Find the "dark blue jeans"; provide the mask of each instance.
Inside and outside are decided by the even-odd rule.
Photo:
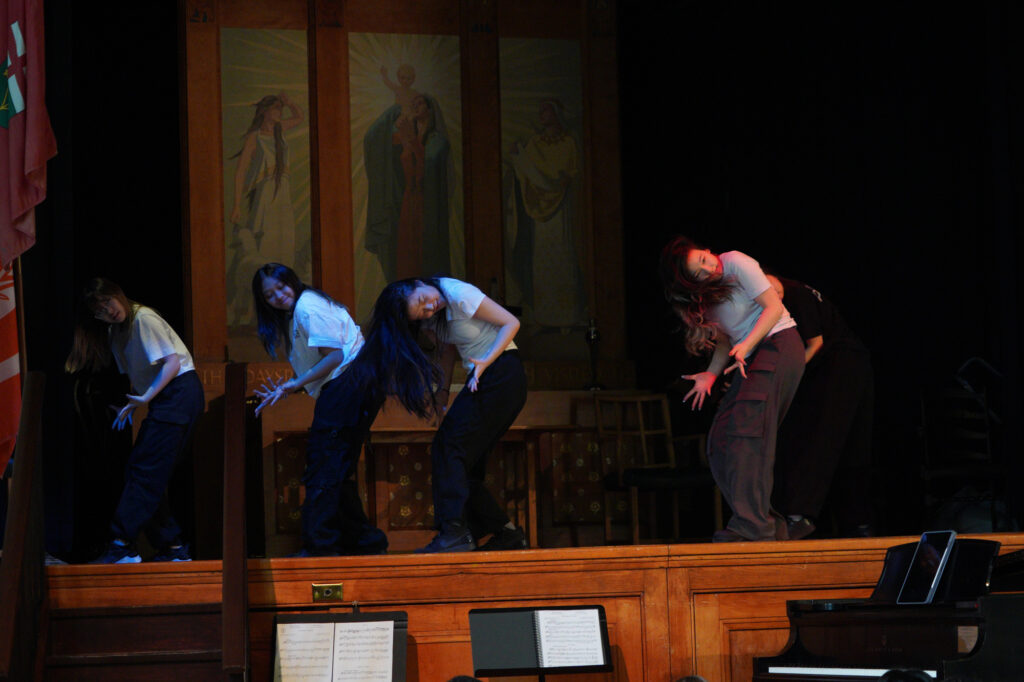
[[[506,511],[496,502],[484,484],[488,455],[515,420],[525,403],[527,392],[527,378],[517,351],[505,351],[482,375],[477,392],[470,392],[466,387],[459,393],[441,424],[431,445],[432,481],[436,528],[441,529],[444,521],[463,521],[476,538],[495,532],[509,521]]]
[[[387,539],[383,532],[371,525],[365,513],[354,476],[362,445],[382,403],[368,398],[352,379],[350,373],[345,373],[324,384],[315,404],[313,421],[309,434],[304,476],[305,494],[302,510],[302,531],[304,548],[312,554],[338,554],[383,552],[387,547]]]
[[[181,529],[171,514],[167,503],[166,492],[168,483],[187,446],[194,426],[204,407],[204,394],[200,380],[193,370],[174,378],[149,404],[147,413],[126,464],[125,485],[111,524],[112,536],[133,542],[143,530],[151,544],[158,549],[164,548],[179,539]]]

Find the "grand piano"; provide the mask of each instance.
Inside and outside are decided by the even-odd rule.
[[[988,540],[956,538],[931,604],[897,604],[897,596],[918,544],[908,543],[888,549],[881,576],[870,598],[853,600],[799,600],[786,602],[791,626],[790,639],[781,655],[755,658],[753,682],[830,682],[878,679],[890,671],[906,671],[900,678],[891,673],[885,679],[935,679],[950,682],[1022,682],[1024,674],[1024,551],[997,557],[1000,543]]]

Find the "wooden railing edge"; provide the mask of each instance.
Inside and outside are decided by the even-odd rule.
[[[226,679],[247,679],[249,666],[248,607],[248,586],[246,530],[245,451],[246,447],[245,404],[247,366],[243,363],[232,363],[227,366],[225,375],[223,529],[222,576],[222,664]]]
[[[40,372],[30,372],[25,375],[17,441],[14,456],[15,468],[4,537],[4,553],[0,568],[0,681],[33,679],[46,592],[44,554],[42,443],[42,407],[46,376]]]

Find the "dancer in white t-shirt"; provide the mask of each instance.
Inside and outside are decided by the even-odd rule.
[[[92,563],[137,563],[142,560],[134,544],[140,532],[145,532],[151,545],[157,549],[153,561],[189,561],[191,557],[181,537],[181,529],[170,513],[166,497],[168,482],[186,447],[194,425],[204,408],[204,394],[189,351],[174,330],[152,309],[130,300],[117,284],[100,277],[90,281],[83,293],[79,321],[75,328],[73,349],[66,362],[66,371],[99,370],[114,360],[121,373],[128,375],[134,393],[126,395],[126,404],[119,408],[112,427],[119,430],[131,425],[135,410],[145,404],[149,411],[141,426],[126,465],[125,485],[111,524],[111,541],[106,552]]]
[[[526,547],[525,534],[509,518],[484,485],[487,457],[516,418],[525,403],[527,388],[526,376],[513,339],[520,326],[516,317],[473,285],[451,278],[404,279],[388,285],[377,299],[364,348],[354,368],[377,395],[395,395],[406,409],[422,417],[443,417],[431,447],[434,516],[438,535],[418,552],[450,552],[474,550],[481,539],[491,537],[481,550],[518,549]],[[448,409],[448,388],[456,354],[469,374],[465,386]],[[430,340],[435,352],[429,354],[420,346],[420,332]]]
[[[737,251],[715,254],[684,237],[676,237],[662,249],[659,270],[666,297],[684,326],[687,351],[693,355],[712,354],[707,370],[682,377],[695,382],[683,401],[692,399],[692,409],[700,409],[720,375],[732,373],[731,383],[718,406],[708,438],[708,460],[716,482],[734,513],[725,530],[715,532],[713,541],[771,540],[788,538],[785,519],[771,507],[776,436],[803,373],[803,345],[792,319],[755,259]]]
[[[388,542],[384,533],[369,523],[353,477],[364,439],[384,400],[376,400],[353,382],[353,376],[347,370],[363,346],[363,335],[345,308],[325,294],[303,283],[291,268],[277,263],[267,263],[253,276],[252,289],[261,340],[271,357],[286,355],[295,375],[291,379],[267,384],[255,392],[263,400],[256,409],[257,414],[291,393],[303,390],[316,399],[313,422],[310,428],[304,476],[305,494],[302,510],[303,547],[297,556],[324,556],[344,554],[377,554],[386,552]]]

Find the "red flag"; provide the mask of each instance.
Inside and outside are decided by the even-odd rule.
[[[35,242],[35,221],[34,208],[46,197],[46,162],[56,154],[56,145],[45,104],[45,78],[43,0],[0,0],[0,67],[3,76],[0,80],[0,265],[7,265]]]
[[[7,462],[13,451],[20,417],[21,397],[19,358],[18,327],[16,317],[14,279],[11,266],[0,268],[0,475],[5,470]]]

